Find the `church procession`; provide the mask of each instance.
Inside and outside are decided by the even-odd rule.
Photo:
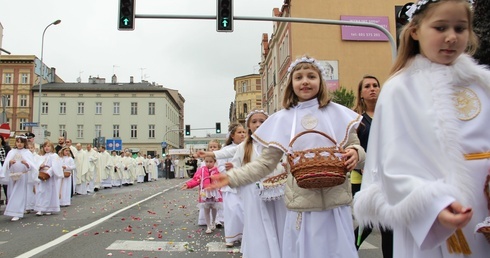
[[[133,153],[128,148],[119,153],[115,151],[108,152],[104,145],[97,148],[91,144],[83,145],[79,143],[72,145],[72,141],[59,136],[57,146],[48,140],[40,145],[35,142],[35,134],[29,132],[22,135],[15,136],[15,145],[7,149],[3,144],[1,153],[0,182],[4,202],[6,206],[2,208],[11,221],[17,221],[24,218],[25,214],[33,213],[37,216],[54,215],[60,213],[62,207],[71,206],[71,199],[79,195],[89,195],[100,190],[126,186],[158,180],[158,170],[161,166],[162,161],[159,157],[138,153]]]

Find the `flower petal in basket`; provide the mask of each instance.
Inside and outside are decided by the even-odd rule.
[[[475,228],[475,232],[482,233],[490,244],[490,216],[486,218],[482,223],[478,223]]]

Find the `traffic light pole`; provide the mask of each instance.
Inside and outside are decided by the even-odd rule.
[[[365,27],[369,27],[374,28],[380,31],[387,36],[391,46],[392,58],[393,62],[395,59],[397,54],[397,50],[396,43],[393,37],[389,31],[380,25],[372,23],[362,22],[358,22],[338,20],[318,19],[302,18],[280,17],[262,17],[240,16],[234,16],[233,19],[236,20],[259,21],[271,21],[282,22],[305,23],[321,24],[332,25],[344,25]],[[218,16],[214,15],[174,15],[166,14],[162,15],[144,14],[136,14],[134,18],[151,19],[201,19],[216,20]]]

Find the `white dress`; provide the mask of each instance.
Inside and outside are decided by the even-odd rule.
[[[483,184],[490,168],[490,158],[466,160],[465,154],[490,152],[490,131],[487,126],[490,119],[490,72],[478,67],[467,55],[462,55],[450,66],[436,64],[419,55],[410,66],[390,79],[383,88],[376,109],[376,118],[371,128],[369,144],[369,153],[364,171],[362,187],[355,197],[354,210],[357,220],[364,224],[370,223],[385,225],[394,229],[394,257],[401,258],[429,257],[433,258],[474,257],[489,257],[490,247],[482,234],[474,233],[475,225],[483,221],[488,214],[487,202],[483,193]],[[456,200],[466,207],[472,207],[473,213],[471,221],[462,229],[473,255],[449,254],[446,239],[455,231],[441,225],[437,220],[439,212]]]
[[[13,149],[8,153],[0,173],[0,178],[6,181],[8,180],[7,197],[9,200],[5,209],[4,215],[15,217],[23,217],[24,211],[26,210],[27,200],[27,186],[29,181],[31,181],[32,173],[30,172],[35,166],[32,153],[27,149]],[[20,162],[25,161],[30,166],[28,167]],[[16,160],[14,164],[10,165],[10,160]],[[13,175],[19,175],[16,177]]]
[[[285,191],[285,197],[287,210],[286,215],[282,246],[282,258],[309,258],[342,257],[354,258],[359,256],[355,247],[354,231],[350,204],[344,200],[350,192],[340,186],[341,191],[343,195],[342,201],[335,206],[337,195],[323,197],[324,189],[317,192],[313,189],[305,191],[298,187],[295,180],[289,175]],[[295,107],[278,111],[268,118],[253,135],[254,140],[267,147],[265,156],[263,152],[257,160],[246,165],[228,172],[231,185],[242,185],[254,182],[268,174],[267,167],[277,165],[281,158],[280,151],[287,152],[292,138],[300,132],[312,129],[323,132],[336,139],[338,145],[346,148],[352,137],[358,137],[355,132],[361,117],[350,110],[336,103],[330,103],[324,108],[320,108],[317,99],[298,103]],[[322,147],[328,142],[324,136],[311,133],[297,141],[294,146],[295,150],[303,150]],[[331,208],[315,206],[324,204],[326,202],[330,203]],[[316,201],[308,202],[308,196],[302,194],[306,192]],[[362,162],[364,153],[361,148],[359,155]],[[323,202],[323,198],[332,198],[332,200]],[[318,198],[322,199],[320,204]]]
[[[259,196],[259,190],[256,183],[252,183],[241,187],[239,191],[243,202],[244,212],[244,222],[243,235],[241,249],[244,258],[282,258],[281,252],[285,219],[287,210],[283,198],[281,197],[275,200],[265,201]],[[235,155],[232,161],[234,167],[241,167],[243,164],[245,142],[242,142],[238,147]],[[253,149],[251,161],[255,160],[261,153],[262,146],[253,141]],[[285,171],[280,163],[276,169],[270,176],[277,175]]]
[[[72,173],[76,167],[73,158],[70,156],[65,156],[61,158],[60,157],[61,165],[67,167],[62,171],[65,172],[70,172],[70,176],[68,177],[64,177],[61,179],[60,198],[60,206],[67,206],[71,205],[71,193]]]
[[[233,243],[234,241],[241,240],[243,232],[243,220],[244,222],[243,213],[243,202],[237,190],[228,186],[224,186],[226,187],[221,188],[223,199],[223,208],[225,239],[226,243]],[[233,156],[226,158],[221,158],[216,155],[217,160],[218,164],[218,170],[222,173],[226,173],[225,164],[227,162],[231,162]],[[233,149],[236,151],[237,144],[233,143],[222,148],[222,150]]]
[[[61,179],[63,178],[63,174],[61,165],[61,161],[58,155],[53,153],[47,153],[41,157],[44,159],[42,163],[50,167],[42,171],[49,174],[50,178],[45,181],[40,181],[36,187],[36,200],[35,211],[52,213],[53,212],[60,212],[60,200],[59,196],[61,184]]]

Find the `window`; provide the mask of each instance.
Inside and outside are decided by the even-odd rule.
[[[98,124],[96,124],[95,127],[95,136],[97,137],[101,137],[102,135],[101,131],[102,125]]]
[[[4,76],[4,83],[7,84],[12,84],[12,73],[5,73]]]
[[[137,138],[137,125],[131,125],[131,136],[129,137],[133,138]]]
[[[155,115],[155,104],[154,102],[150,102],[149,105],[149,115]]]
[[[78,102],[78,114],[84,114],[84,102]]]
[[[113,114],[120,114],[120,103],[118,102],[114,102],[113,105]]]
[[[28,130],[26,128],[26,126],[24,126],[24,123],[27,123],[27,119],[25,118],[21,118],[19,120],[20,122],[19,129],[22,131]]]
[[[62,114],[66,114],[66,102],[60,102],[60,106],[59,113]]]
[[[59,134],[57,135],[63,136],[65,135],[66,129],[66,125],[60,124],[59,127]]]
[[[48,102],[42,102],[42,114],[48,114]]]
[[[77,125],[77,138],[82,138],[84,137],[83,126],[84,125]]]
[[[135,102],[131,102],[131,115],[137,115],[137,103]]]
[[[102,114],[102,102],[96,102],[95,113],[99,115]]]
[[[20,107],[27,107],[27,95],[21,95],[19,96],[20,102]]]
[[[243,81],[242,84],[242,92],[247,92],[247,88],[248,84],[247,81]]]
[[[120,137],[119,130],[119,125],[113,125],[113,137]]]
[[[248,107],[246,103],[244,103],[243,106],[243,111],[245,115],[248,114]]]
[[[20,80],[21,78],[21,82],[19,83],[24,84],[29,84],[29,74],[27,73],[21,73]]]
[[[155,138],[155,125],[149,125],[149,138]]]
[[[5,107],[11,106],[11,95],[3,95],[1,99],[2,100],[1,103],[2,105],[5,104]]]

